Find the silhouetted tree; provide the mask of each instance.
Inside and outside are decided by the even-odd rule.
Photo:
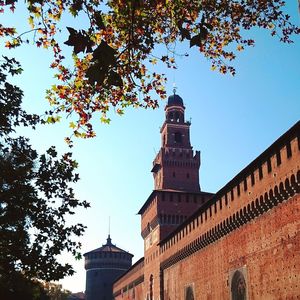
[[[22,92],[19,88],[9,83],[8,76],[17,74],[22,71],[19,64],[15,60],[4,57],[0,67],[0,221],[0,299],[48,299],[39,280],[49,281],[57,280],[74,273],[72,266],[66,263],[59,262],[57,258],[63,251],[71,252],[74,256],[79,257],[80,243],[74,240],[75,236],[82,236],[85,227],[81,224],[67,225],[66,217],[73,214],[77,207],[88,207],[89,203],[76,199],[71,185],[78,181],[79,177],[75,172],[77,164],[72,158],[72,153],[66,153],[60,158],[54,147],[50,147],[45,154],[39,155],[31,146],[28,139],[23,137],[14,137],[13,133],[17,125],[35,126],[39,120],[37,116],[28,114],[21,108]]]

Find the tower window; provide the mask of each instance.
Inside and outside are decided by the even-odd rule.
[[[175,135],[175,142],[178,143],[182,143],[182,134],[180,132],[176,132]]]
[[[177,177],[176,176],[175,172],[173,172],[173,178]]]
[[[190,174],[188,173],[187,172],[186,176],[189,180],[190,177]]]
[[[178,202],[181,202],[181,196],[182,195],[178,194]]]

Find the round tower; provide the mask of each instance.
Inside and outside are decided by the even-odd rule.
[[[108,235],[107,242],[101,247],[91,251],[84,254],[85,259],[86,279],[86,283],[85,300],[109,300],[113,299],[112,286],[114,281],[132,266],[132,259],[133,255],[117,247],[111,241],[110,235]]]

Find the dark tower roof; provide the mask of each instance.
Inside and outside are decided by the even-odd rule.
[[[125,253],[129,255],[133,256],[133,255],[126,251],[120,248],[113,244],[112,245],[111,239],[109,234],[107,240],[106,244],[102,245],[102,247],[95,249],[84,254],[84,256],[90,253],[107,252],[114,252]]]
[[[183,100],[180,96],[174,93],[174,94],[168,97],[168,101],[167,106],[180,106],[184,107]]]

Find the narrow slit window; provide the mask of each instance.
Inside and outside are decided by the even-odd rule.
[[[280,150],[277,152],[276,153],[277,166],[279,166],[281,163],[281,155]]]
[[[290,158],[292,155],[292,151],[290,142],[289,142],[286,144],[287,158]]]
[[[259,179],[261,180],[263,177],[263,171],[262,166],[259,166]]]
[[[252,172],[251,175],[251,185],[253,186],[255,183],[255,179],[254,172]]]
[[[245,177],[244,182],[244,191],[247,191],[247,179]]]
[[[269,174],[272,170],[271,160],[270,157],[267,161],[267,166],[268,172]]]

